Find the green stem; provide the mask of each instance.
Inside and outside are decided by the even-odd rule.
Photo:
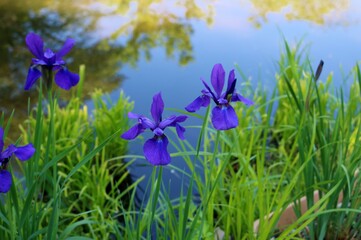
[[[53,76],[53,71],[49,69],[46,67],[42,67],[42,74],[44,81],[45,79],[45,84],[46,88],[48,91],[49,92],[50,92],[52,88]]]
[[[53,198],[52,209],[52,213],[51,218],[49,222],[47,238],[50,239],[56,239],[57,230],[59,213],[59,202],[60,195],[58,195],[58,184],[57,180],[58,178],[57,161],[52,167],[52,188],[53,192],[52,194]],[[55,156],[55,122],[54,118],[56,105],[57,103],[55,95],[53,96],[51,88],[48,88],[48,98],[50,109],[49,117],[50,117],[48,137],[47,148],[47,153],[45,158],[49,161]]]
[[[213,177],[214,171],[216,175],[214,179],[218,179],[217,175],[217,171],[214,170],[215,163],[218,152],[218,151],[220,136],[221,131],[217,130],[214,149],[213,154],[211,160],[209,164],[210,165],[209,169],[209,173],[208,181],[207,185],[208,185],[207,189],[209,194],[207,202],[207,209],[206,207],[208,214],[208,222],[210,226],[213,226],[214,214],[214,209],[213,207],[214,203],[214,199],[213,192],[214,188],[217,183],[217,180],[213,182]]]
[[[162,166],[159,167],[158,176],[156,182],[154,182],[155,180],[156,168],[153,169],[152,178],[152,185],[150,195],[151,215],[151,216],[149,219],[147,233],[147,239],[151,239],[151,226],[152,226],[155,214],[158,201],[159,194],[160,192],[160,188],[162,180],[162,176],[163,168]]]

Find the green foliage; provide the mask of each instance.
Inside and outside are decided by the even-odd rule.
[[[137,206],[135,188],[143,177],[131,184],[126,168],[134,161],[145,156],[125,155],[128,144],[118,136],[128,128],[126,114],[134,107],[122,92],[115,105],[98,89],[93,94],[94,110],[90,116],[86,105],[80,104],[81,90],[62,108],[49,93],[47,109],[43,114],[42,95],[36,109],[32,109],[29,119],[21,127],[23,138],[17,141],[33,142],[37,150],[35,155],[22,170],[25,178],[14,179],[15,183],[0,205],[0,235],[8,239],[65,239],[69,238],[106,239],[113,237],[119,239],[215,239],[224,233],[224,239],[269,239],[276,235],[278,239],[291,239],[305,237],[312,239],[344,239],[359,238],[361,206],[360,167],[361,72],[357,64],[353,70],[354,82],[346,94],[343,89],[333,92],[333,76],[324,73],[319,80],[307,59],[300,43],[292,50],[285,41],[285,53],[281,55],[276,85],[271,95],[259,87],[252,94],[254,105],[246,108],[241,102],[235,106],[239,119],[239,127],[226,131],[215,131],[210,123],[210,106],[204,115],[175,110],[201,120],[202,125],[188,126],[187,130],[199,131],[199,138],[195,146],[186,140],[180,141],[174,128],[168,138],[175,151],[170,155],[184,160],[188,169],[180,169],[173,165],[154,169],[145,191],[144,197]],[[169,194],[172,183],[166,183],[162,177],[163,170],[169,168],[181,177],[180,197],[171,200]],[[298,219],[288,226],[279,226],[279,220],[290,202],[294,204]],[[302,212],[298,199],[306,195],[307,209]],[[3,114],[0,120],[2,127],[5,121]],[[313,198],[315,191],[319,196],[319,200]],[[4,129],[7,135],[9,128],[8,123]],[[125,158],[133,160],[124,164]]]
[[[99,237],[109,237],[109,226],[118,221],[113,215],[123,206],[127,206],[130,202],[127,196],[134,187],[128,188],[131,184],[129,174],[126,168],[128,164],[115,157],[125,155],[127,143],[119,137],[120,131],[124,131],[128,126],[126,115],[132,108],[132,103],[121,93],[118,102],[112,106],[107,105],[102,98],[102,92],[98,90],[92,94],[95,108],[90,116],[86,105],[82,105],[79,98],[73,97],[63,108],[56,104],[53,112],[54,120],[54,154],[56,155],[68,149],[73,149],[57,162],[58,180],[62,187],[60,213],[59,219],[62,223],[59,227],[59,233],[67,226],[84,222],[71,231],[71,235],[78,234],[82,236]],[[47,145],[51,120],[51,114],[43,116],[42,137],[38,155],[43,156],[47,154]],[[36,128],[38,110],[34,109],[26,123],[28,130],[20,126],[25,139],[31,139]],[[48,172],[45,178],[46,182],[42,188],[42,200],[45,204],[56,197],[52,190],[51,174]],[[68,178],[70,172],[84,159],[87,154],[102,145],[96,154],[78,169],[72,177]],[[40,158],[39,165],[43,166],[47,164],[44,158]],[[108,137],[115,133],[119,134],[110,141]],[[52,159],[51,153],[48,153],[48,159]],[[47,112],[52,112],[49,105]],[[90,220],[92,224],[86,222]]]
[[[95,90],[92,96],[93,101],[95,109],[93,113],[94,117],[92,124],[94,126],[99,143],[103,141],[108,137],[110,133],[114,133],[116,131],[120,128],[125,129],[128,124],[128,120],[127,113],[133,108],[133,104],[129,102],[122,92],[120,94],[119,99],[113,106],[111,101],[108,97],[106,102],[103,98],[106,98],[101,90]],[[120,138],[115,139],[106,146],[104,150],[103,150],[106,158],[111,158],[126,153],[127,149],[127,141],[126,141],[119,137]]]
[[[239,127],[227,131],[217,132],[210,126],[209,107],[205,116],[178,111],[203,120],[202,126],[189,126],[188,129],[198,129],[201,133],[196,147],[186,141],[171,142],[176,149],[171,157],[181,157],[186,163],[191,173],[170,165],[170,167],[190,182],[186,194],[181,190],[179,199],[171,200],[167,194],[168,190],[165,185],[159,190],[159,185],[152,181],[150,201],[141,206],[139,210],[134,212],[133,208],[123,209],[123,214],[127,220],[123,227],[117,227],[119,236],[149,239],[150,226],[157,239],[212,239],[223,234],[225,239],[269,239],[273,236],[283,239],[301,238],[306,235],[311,239],[322,239],[349,238],[356,235],[361,223],[360,218],[360,197],[359,176],[355,174],[360,166],[361,152],[358,143],[360,139],[360,87],[361,75],[358,67],[354,69],[355,81],[349,92],[349,99],[345,101],[343,91],[332,93],[333,75],[325,76],[324,72],[321,78],[327,78],[324,84],[321,79],[316,83],[314,72],[299,45],[293,50],[285,43],[286,50],[279,63],[280,70],[276,77],[278,83],[270,96],[260,87],[252,93],[255,105],[247,108],[242,104],[236,105],[237,113],[239,117]],[[298,219],[289,226],[279,226],[278,221],[290,203],[295,203]],[[300,214],[298,200],[304,194],[307,198],[307,210]],[[154,204],[153,194],[159,194],[157,209],[151,209]],[[199,197],[194,205],[190,191],[195,191]],[[319,201],[314,201],[313,195],[316,190],[320,196]],[[340,195],[344,199],[338,204]],[[151,179],[156,179],[155,171]]]
[[[316,83],[314,73],[308,61],[304,60],[300,45],[291,50],[285,41],[285,52],[279,63],[280,70],[276,76],[277,82],[276,88],[269,100],[263,91],[257,90],[254,94],[255,106],[246,109],[241,106],[237,112],[240,120],[239,127],[223,136],[221,152],[231,154],[232,158],[222,157],[220,161],[230,161],[214,195],[214,211],[220,227],[225,230],[226,237],[231,236],[237,239],[247,238],[269,239],[278,228],[277,221],[286,205],[295,201],[298,208],[296,200],[305,194],[307,198],[307,205],[310,210],[302,215],[298,212],[300,219],[284,229],[279,239],[288,239],[294,237],[301,237],[300,233],[307,234],[310,239],[347,239],[357,236],[357,230],[361,223],[359,216],[360,200],[359,177],[357,173],[360,166],[361,152],[359,147],[360,133],[359,129],[361,113],[360,87],[361,75],[357,65],[353,72],[356,79],[350,88],[347,101],[342,89],[334,94],[331,92],[333,79],[331,75],[327,76],[324,84],[320,79]],[[253,219],[261,218],[258,232],[253,227]],[[318,191],[321,201],[315,202],[313,196],[314,191]],[[262,217],[267,216],[273,211],[273,218]],[[343,196],[343,200],[339,204],[339,196]]]

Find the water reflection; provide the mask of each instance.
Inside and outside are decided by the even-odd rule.
[[[154,48],[162,48],[166,54],[180,64],[186,64],[193,60],[194,54],[193,49],[192,36],[197,26],[195,19],[210,24],[218,9],[212,9],[216,0],[180,0],[176,1],[158,0],[80,0],[76,1],[46,0],[0,0],[0,57],[0,111],[10,112],[15,108],[16,120],[26,116],[27,100],[30,95],[35,103],[36,91],[24,92],[23,87],[27,70],[30,63],[31,55],[25,47],[24,38],[29,31],[33,31],[42,36],[51,49],[59,49],[66,38],[72,37],[78,42],[66,59],[72,71],[76,71],[80,63],[87,66],[84,94],[95,88],[101,87],[105,92],[118,89],[119,85],[127,76],[122,74],[122,69],[124,65],[136,66],[141,58],[151,59]],[[327,16],[335,17],[350,5],[349,0],[342,0],[338,1],[326,0],[321,2],[316,0],[298,1],[274,1],[248,0],[247,5],[252,4],[254,12],[249,19],[257,26],[267,21],[267,14],[272,12],[281,13],[289,19],[301,19],[323,24]],[[239,7],[241,1],[233,1],[230,5]],[[225,42],[219,33],[219,44]],[[238,19],[232,19],[232,24],[237,24]],[[250,13],[243,17],[249,17]]]
[[[28,32],[32,31],[42,36],[48,47],[57,50],[68,36],[77,40],[76,46],[70,55],[70,67],[74,72],[80,64],[85,64],[87,68],[87,82],[84,86],[86,93],[95,87],[100,87],[107,91],[115,89],[124,78],[119,71],[125,63],[135,66],[141,57],[151,59],[151,49],[157,47],[163,47],[169,57],[177,57],[179,64],[186,64],[193,59],[192,44],[190,39],[193,29],[190,19],[199,19],[210,22],[211,18],[211,12],[200,7],[192,0],[182,0],[175,11],[166,6],[166,1],[133,0],[123,1],[96,1],[87,0],[69,1],[38,0],[34,1],[20,0],[16,1],[10,0],[0,0],[0,32],[0,73],[1,79],[0,90],[1,98],[0,102],[2,106],[14,101],[21,103],[27,100],[20,99],[23,95],[22,89],[27,69],[30,62],[31,56],[25,48],[24,39]],[[24,98],[30,96],[25,93]]]
[[[249,19],[256,27],[260,27],[263,22],[267,22],[267,14],[272,13],[280,13],[285,16],[286,20],[303,20],[312,22],[318,24],[326,24],[326,18],[337,18],[337,14],[348,9],[349,5],[349,0],[341,0],[337,1],[331,0],[323,0],[325,1],[314,0],[296,1],[280,0],[276,1],[272,0],[250,0],[254,8],[255,12]]]
[[[46,43],[46,47],[56,50],[60,48],[66,38],[70,37],[76,40],[76,45],[66,59],[71,71],[76,71],[80,64],[86,64],[86,80],[83,93],[89,93],[95,88],[101,88],[106,92],[116,89],[125,77],[121,73],[122,65],[127,64],[135,66],[141,58],[151,59],[151,49],[158,47],[164,48],[167,56],[174,58],[181,64],[186,64],[193,59],[193,50],[190,38],[193,32],[193,27],[190,22],[193,18],[211,23],[212,12],[208,9],[196,4],[194,0],[182,0],[177,7],[171,6],[164,0],[124,0],[120,1],[110,0],[80,0],[76,1],[44,0],[35,0],[31,1],[23,0],[0,0],[0,63],[0,110],[9,115],[12,110],[16,109],[13,125],[17,125],[27,116],[27,98],[32,97],[32,104],[36,101],[36,91],[23,92],[26,74],[32,57],[26,48],[24,39],[27,33],[32,31],[40,35]],[[62,94],[66,97],[66,93],[62,90]]]

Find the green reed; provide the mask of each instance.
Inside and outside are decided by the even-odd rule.
[[[195,144],[169,137],[169,141],[174,150],[170,156],[178,161],[185,161],[186,168],[181,168],[173,164],[162,167],[153,167],[143,198],[137,201],[137,186],[145,177],[130,182],[127,168],[136,161],[144,160],[144,156],[126,154],[127,143],[118,136],[128,128],[127,114],[133,106],[122,92],[116,104],[104,99],[100,89],[91,94],[95,107],[92,118],[81,100],[85,69],[81,68],[80,74],[81,82],[66,106],[61,108],[57,105],[58,93],[53,91],[48,97],[47,111],[43,109],[43,88],[39,86],[39,101],[35,109],[31,109],[29,100],[29,119],[20,127],[23,137],[15,142],[33,142],[37,150],[32,159],[20,166],[21,178],[13,177],[14,183],[9,193],[4,195],[0,207],[0,235],[7,239],[98,239],[102,238],[131,239],[215,239],[224,234],[223,239],[269,239],[273,236],[283,239],[293,239],[305,236],[310,239],[333,239],[356,237],[360,226],[360,181],[358,172],[361,157],[360,138],[361,74],[358,64],[353,70],[353,83],[348,91],[342,90],[332,91],[333,76],[312,68],[299,43],[294,50],[285,41],[285,49],[279,61],[274,91],[268,93],[260,86],[254,90],[246,86],[256,105],[246,108],[240,104],[235,107],[239,120],[238,128],[225,131],[217,131],[210,125],[210,108],[206,110],[204,115],[191,113],[175,109],[168,109],[199,119],[199,124],[187,127],[187,131],[198,131],[199,137]],[[278,226],[279,221],[287,206],[293,203],[297,219],[288,226]],[[179,176],[180,187],[164,179],[164,171],[172,171]],[[7,136],[12,115],[8,117],[7,125],[3,114],[0,120]],[[307,200],[307,209],[301,212],[299,199],[304,195]],[[173,199],[169,194],[173,187],[179,188],[179,196]],[[170,135],[177,136],[176,130],[172,130]],[[319,196],[319,200],[314,199],[315,191]]]

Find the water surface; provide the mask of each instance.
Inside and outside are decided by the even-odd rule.
[[[178,5],[173,1],[144,1],[138,0],[110,1],[52,1],[0,0],[1,33],[0,38],[0,109],[6,112],[7,116],[15,108],[14,128],[26,117],[27,100],[30,96],[36,102],[36,90],[24,93],[23,88],[28,67],[32,56],[25,47],[24,38],[28,32],[33,31],[41,35],[52,49],[59,49],[63,41],[68,37],[76,39],[77,45],[69,55],[69,68],[75,72],[80,64],[86,64],[85,94],[95,88],[102,87],[115,101],[122,90],[135,104],[134,112],[150,116],[149,109],[153,95],[161,91],[166,107],[182,109],[197,96],[202,88],[200,76],[209,81],[210,71],[215,63],[222,63],[227,72],[237,64],[248,78],[243,80],[238,74],[238,89],[252,99],[251,92],[241,86],[247,79],[254,88],[259,84],[268,90],[274,86],[278,60],[283,49],[283,38],[293,47],[302,40],[303,46],[314,69],[322,58],[325,63],[320,81],[325,80],[328,74],[333,73],[336,86],[349,86],[353,79],[346,77],[361,55],[361,2],[356,0],[324,1],[313,0],[303,1],[264,1],[257,0],[229,1],[204,0],[202,1],[180,0]],[[141,140],[136,140],[130,146],[130,154],[142,154]],[[166,179],[178,180],[175,175],[165,171]],[[175,165],[183,167],[182,159],[172,159]],[[137,174],[148,173],[148,168],[137,168]],[[187,133],[193,142],[197,134],[189,130]],[[188,124],[199,124],[194,120],[190,120]],[[86,101],[87,105],[92,105],[90,101]],[[167,111],[165,115],[173,114]]]

